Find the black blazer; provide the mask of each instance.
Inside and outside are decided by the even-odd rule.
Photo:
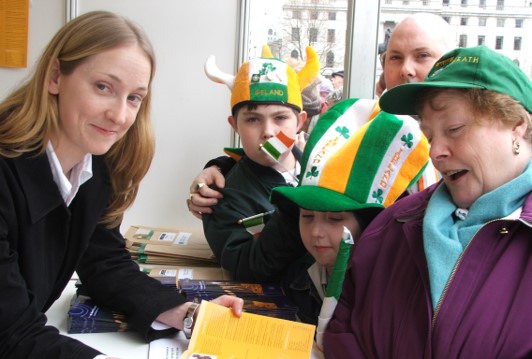
[[[61,294],[75,270],[91,296],[98,303],[124,312],[133,326],[148,340],[167,334],[151,330],[150,325],[160,313],[185,302],[183,297],[139,271],[138,266],[131,260],[119,228],[109,229],[99,223],[112,193],[107,169],[102,156],[93,156],[93,177],[81,186],[70,206],[66,206],[54,181],[46,153],[38,156],[25,155],[12,159],[0,157],[0,279],[0,358],[94,358],[99,352],[69,337],[61,336],[55,328],[46,326],[45,312]]]

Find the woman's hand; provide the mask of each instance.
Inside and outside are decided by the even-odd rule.
[[[187,302],[177,307],[175,307],[160,314],[155,320],[159,322],[175,328],[181,330],[183,329],[183,321],[187,312],[189,306],[192,305],[192,302]],[[231,309],[235,316],[240,317],[242,313],[243,305],[244,304],[243,299],[235,296],[229,295],[222,295],[212,300],[213,303],[227,307]]]
[[[229,295],[222,295],[222,296],[215,298],[215,299],[211,301],[216,304],[224,306],[232,309],[233,314],[238,317],[241,317],[244,302],[243,299],[235,296]]]

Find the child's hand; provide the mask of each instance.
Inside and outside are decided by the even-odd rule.
[[[302,153],[304,150],[304,148],[308,139],[309,136],[310,135],[303,131],[300,131],[296,136],[295,142],[294,145],[298,147],[301,151]]]

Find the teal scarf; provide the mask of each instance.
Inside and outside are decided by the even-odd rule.
[[[452,217],[457,208],[453,202],[444,182],[435,190],[428,204],[423,222],[423,237],[425,254],[427,259],[433,307],[436,307],[445,286],[458,259],[476,232],[488,221],[499,218],[503,218],[521,207],[532,189],[532,161],[530,161],[526,169],[520,176],[493,190],[481,196],[474,202],[463,220],[456,220]]]

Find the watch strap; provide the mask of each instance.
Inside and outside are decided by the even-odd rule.
[[[192,331],[194,326],[194,316],[196,312],[200,305],[200,304],[196,303],[192,303],[188,308],[185,316],[183,320],[183,331],[187,339],[190,339],[192,335]]]

